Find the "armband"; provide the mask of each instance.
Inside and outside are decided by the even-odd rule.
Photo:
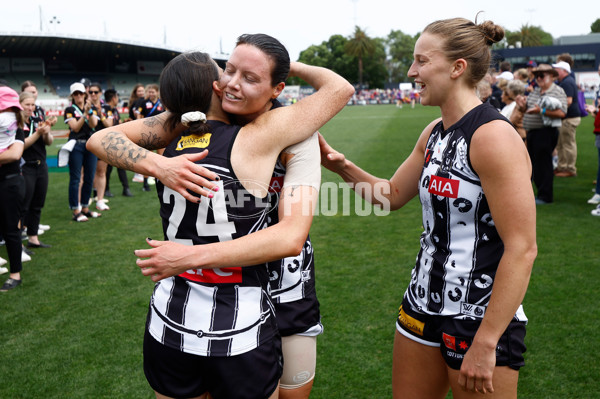
[[[294,186],[309,186],[314,188],[318,191],[320,187],[321,178],[320,153],[317,133],[314,133],[311,137],[299,143],[292,145],[284,150],[285,153],[293,154],[293,156],[286,165],[286,173],[284,178],[283,187]]]
[[[93,115],[93,110],[90,109],[88,112],[89,115]]]
[[[545,115],[546,111],[546,108],[542,108],[541,114],[544,115]]]

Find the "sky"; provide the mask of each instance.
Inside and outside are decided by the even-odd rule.
[[[207,52],[212,55],[231,52],[239,35],[245,33],[266,33],[279,39],[287,48],[292,60],[297,60],[301,51],[328,40],[331,35],[338,34],[348,37],[353,33],[355,26],[359,26],[371,37],[386,37],[393,29],[412,35],[421,31],[431,21],[453,17],[462,17],[474,20],[478,12],[483,11],[478,20],[490,20],[513,32],[525,24],[539,26],[554,37],[588,34],[591,25],[600,15],[600,8],[595,0],[581,0],[571,4],[564,1],[548,0],[544,1],[498,0],[493,2],[477,0],[451,1],[447,0],[415,1],[387,0],[307,0],[291,2],[284,0],[222,0],[218,1],[192,0],[173,0],[140,2],[107,0],[78,2],[59,0],[44,2],[28,1],[15,6],[15,1],[0,0],[2,11],[0,34],[8,34],[12,32],[43,33],[61,36],[106,39],[114,41],[135,42],[185,51],[194,50]]]

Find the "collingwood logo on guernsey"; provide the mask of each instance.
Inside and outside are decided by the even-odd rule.
[[[176,146],[176,151],[181,151],[190,148],[208,148],[212,134],[210,133],[206,133],[201,135],[194,135],[194,134],[186,136],[181,137]]]
[[[484,316],[486,309],[486,307],[481,305],[470,304],[465,302],[461,302],[460,305],[460,313],[464,315],[471,316],[478,318],[482,318]]]

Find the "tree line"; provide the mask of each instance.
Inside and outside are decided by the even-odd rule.
[[[421,33],[412,36],[404,33],[400,30],[393,30],[384,38],[370,38],[365,30],[356,26],[354,32],[348,37],[341,35],[334,35],[320,44],[311,46],[300,53],[298,61],[313,65],[322,66],[333,70],[355,84],[359,88],[381,88],[401,82],[409,81],[407,74],[411,64],[414,45]],[[505,38],[501,42],[494,44],[495,49],[517,46],[528,47],[553,45],[553,36],[539,27],[526,24],[516,31],[505,30]],[[600,33],[600,17],[590,27],[592,33]],[[288,83],[293,84],[305,84],[300,80],[294,78]]]

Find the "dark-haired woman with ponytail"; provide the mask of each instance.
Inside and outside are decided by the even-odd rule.
[[[521,305],[526,291],[537,250],[536,243],[535,201],[531,184],[531,165],[527,152],[517,131],[497,110],[477,97],[475,87],[490,67],[490,46],[504,37],[503,29],[489,21],[478,24],[462,18],[435,21],[427,26],[415,44],[414,61],[408,73],[415,81],[423,105],[440,107],[441,116],[425,128],[412,152],[389,180],[378,178],[367,173],[330,147],[321,136],[322,164],[351,183],[370,184],[373,189],[359,192],[380,194],[364,198],[396,210],[418,195],[422,205],[424,231],[420,236],[421,247],[397,317],[392,378],[394,398],[445,398],[450,387],[454,398],[469,398],[493,392],[495,398],[517,398],[518,369],[524,364],[523,357],[526,318]]]

